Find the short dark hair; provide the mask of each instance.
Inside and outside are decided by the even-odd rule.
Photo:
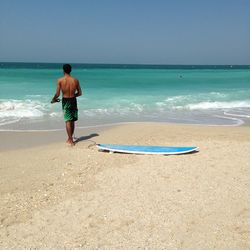
[[[68,74],[70,74],[72,68],[70,64],[64,64],[63,67],[64,72]]]

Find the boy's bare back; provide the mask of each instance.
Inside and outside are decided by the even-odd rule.
[[[63,97],[67,98],[71,98],[76,96],[76,93],[80,93],[81,91],[80,87],[79,82],[77,79],[70,76],[65,76],[63,77],[58,79],[58,84],[62,92],[63,96]]]

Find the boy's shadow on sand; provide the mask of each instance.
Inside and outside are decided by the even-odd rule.
[[[94,137],[99,136],[99,134],[95,133],[93,133],[87,136],[82,136],[76,139],[75,143],[78,143],[82,141],[88,140]]]

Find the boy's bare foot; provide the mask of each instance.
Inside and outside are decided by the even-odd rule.
[[[74,146],[75,144],[73,141],[73,139],[69,139],[65,142],[71,146]]]

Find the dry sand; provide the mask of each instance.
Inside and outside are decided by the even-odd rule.
[[[0,249],[172,249],[207,249],[229,250],[234,249],[250,250],[250,127],[216,127],[139,123],[118,126],[102,131],[88,139],[84,138],[74,147],[68,147],[63,142],[59,142],[12,150],[0,151]],[[200,153],[174,156],[135,155],[98,152],[95,143],[114,143],[156,145],[195,145],[200,147]],[[8,135],[14,145],[21,138],[13,133]],[[36,141],[36,133],[25,134],[26,139]],[[44,133],[44,138],[52,137],[56,134]],[[84,130],[77,133],[84,136]],[[1,143],[5,134],[1,133]]]

